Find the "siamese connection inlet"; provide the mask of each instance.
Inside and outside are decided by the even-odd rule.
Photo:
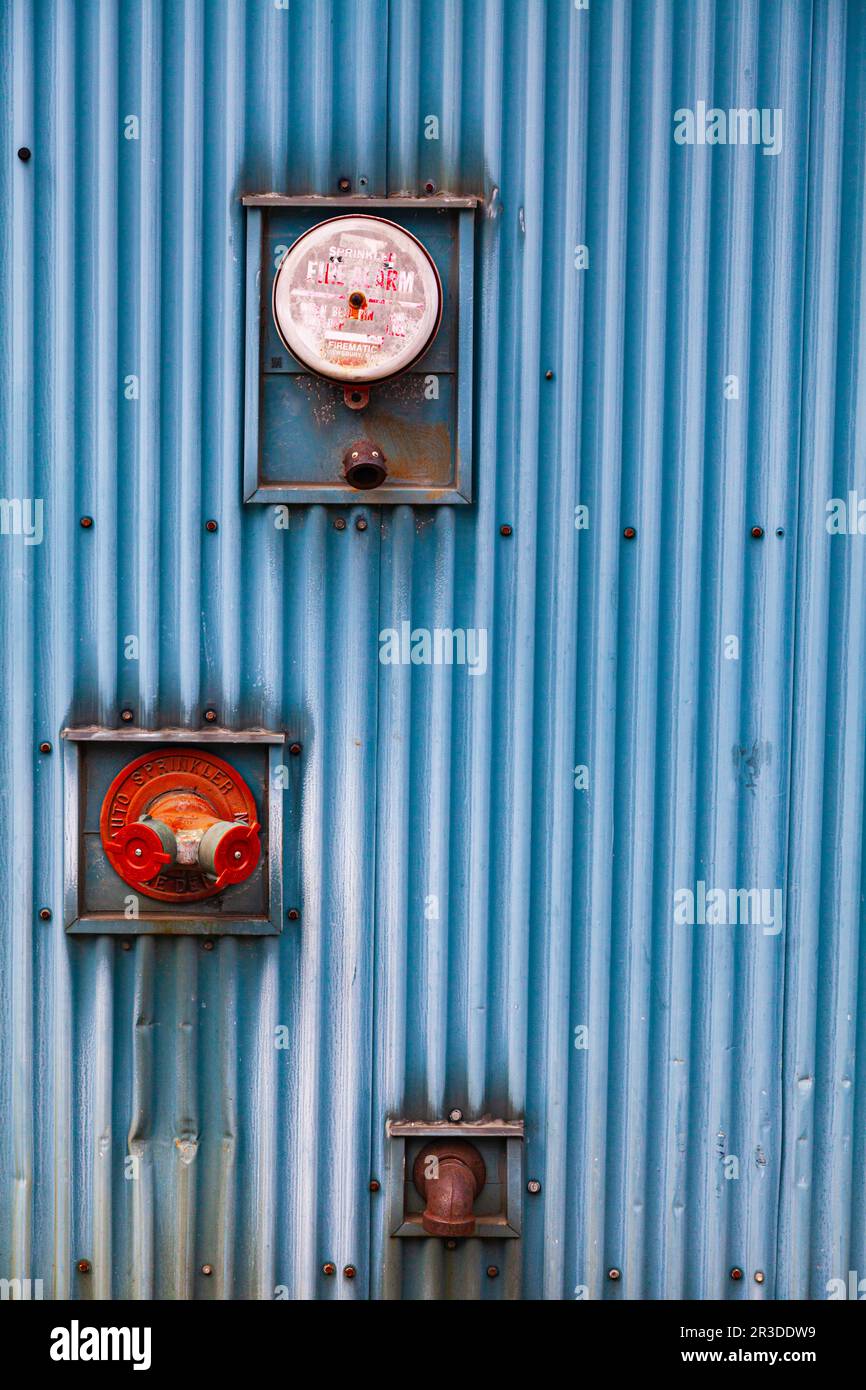
[[[474,1235],[476,1223],[472,1205],[486,1183],[486,1168],[480,1153],[472,1144],[461,1140],[443,1140],[424,1147],[416,1159],[413,1170],[413,1178],[416,1189],[425,1202],[422,1223],[424,1231],[431,1236],[462,1237]]]
[[[185,868],[196,867],[215,881],[218,888],[241,882],[252,874],[260,854],[259,827],[257,821],[250,825],[222,820],[215,816],[203,797],[183,792],[160,796],[140,819],[125,826],[112,837],[110,848],[119,864],[145,883],[168,865],[176,864]]]

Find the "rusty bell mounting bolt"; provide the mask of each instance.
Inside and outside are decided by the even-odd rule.
[[[451,1238],[474,1236],[476,1220],[472,1205],[486,1183],[486,1167],[478,1150],[466,1140],[443,1140],[425,1146],[418,1154],[413,1169],[414,1185],[425,1202],[421,1225],[428,1235]]]
[[[343,471],[346,481],[354,488],[361,490],[371,490],[381,485],[387,477],[386,458],[380,447],[368,440],[359,440],[350,446],[343,459]]]

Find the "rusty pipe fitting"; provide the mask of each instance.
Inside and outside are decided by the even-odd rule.
[[[466,1140],[438,1141],[426,1146],[418,1153],[413,1170],[413,1180],[416,1188],[426,1204],[422,1219],[423,1230],[429,1235],[452,1238],[475,1235],[474,1201],[484,1186],[486,1179],[485,1164],[478,1150]]]
[[[368,440],[359,440],[350,446],[343,459],[343,474],[349,485],[358,490],[371,490],[381,485],[387,477],[386,458],[380,447]]]

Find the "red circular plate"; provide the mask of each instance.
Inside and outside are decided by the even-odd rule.
[[[124,767],[111,784],[104,798],[100,816],[100,832],[103,845],[115,870],[125,882],[142,891],[147,897],[169,902],[198,901],[224,891],[197,866],[165,865],[149,881],[136,877],[111,844],[112,838],[124,827],[140,819],[159,795],[173,791],[193,792],[207,802],[218,819],[251,825],[258,820],[257,808],[251,791],[237,771],[222,759],[211,753],[174,746],[146,753]]]

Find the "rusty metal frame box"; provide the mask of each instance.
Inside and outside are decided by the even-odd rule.
[[[246,195],[245,360],[243,496],[246,503],[285,504],[463,504],[472,501],[473,292],[476,197],[382,198],[366,197],[312,198]],[[424,356],[401,376],[371,385],[370,403],[360,412],[345,406],[343,386],[312,374],[290,354],[277,335],[271,308],[273,282],[280,259],[294,240],[319,222],[342,213],[381,215],[404,227],[422,240],[436,263],[443,287],[443,315],[439,333]],[[349,486],[342,474],[342,460],[350,445],[363,435],[382,445],[389,462],[389,477],[382,485],[366,492]]]
[[[266,730],[235,731],[214,727],[196,730],[87,727],[62,729],[64,801],[64,920],[67,933],[81,935],[277,935],[282,929],[283,875],[283,790],[275,773],[281,765],[285,734]],[[256,799],[261,827],[262,855],[254,876],[212,898],[187,904],[156,901],[136,892],[115,873],[103,850],[98,827],[98,808],[113,777],[124,765],[149,748],[174,744],[225,757],[242,772]],[[125,916],[124,905],[136,897],[138,916]]]
[[[389,1230],[392,1237],[440,1239],[425,1232],[421,1223],[422,1203],[414,1188],[412,1169],[416,1156],[424,1141],[448,1138],[465,1140],[475,1145],[484,1159],[489,1177],[475,1207],[476,1221],[475,1235],[466,1239],[498,1239],[520,1237],[522,1229],[523,1163],[524,1124],[518,1120],[495,1120],[486,1118],[478,1121],[421,1121],[387,1120],[386,1177],[389,1202]]]

